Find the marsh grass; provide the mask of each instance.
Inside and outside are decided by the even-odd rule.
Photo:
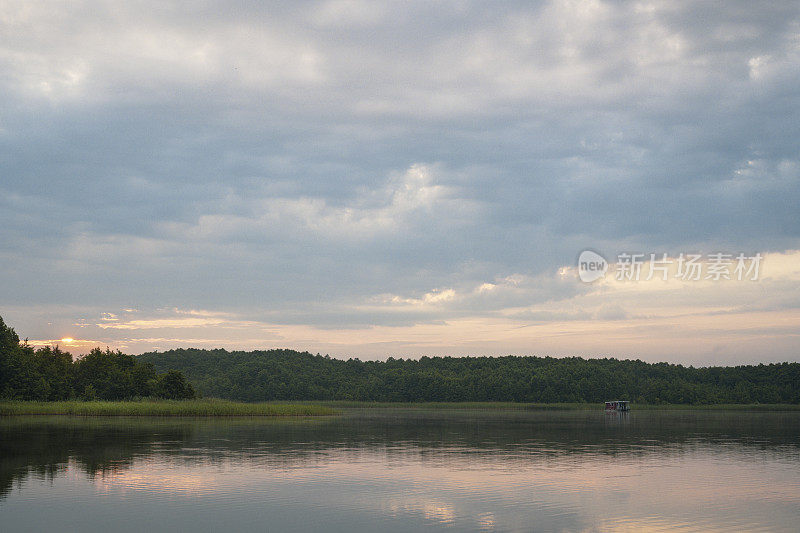
[[[338,414],[343,409],[459,410],[497,410],[520,411],[551,410],[603,410],[603,405],[595,403],[524,403],[502,402],[383,402],[333,401],[307,401],[256,403],[248,403],[217,399],[197,399],[193,400],[89,401],[69,401],[47,402],[25,401],[0,401],[0,416],[27,415],[121,416],[170,416],[227,417],[244,416],[313,416]],[[671,410],[775,411],[800,411],[800,405],[784,404],[713,404],[709,405],[631,404],[632,411]]]
[[[800,405],[796,404],[706,404],[698,405],[676,404],[631,404],[631,409],[650,410],[692,410],[723,411],[800,411]]]
[[[333,407],[318,404],[304,403],[246,403],[215,399],[199,399],[195,400],[151,400],[129,401],[66,401],[48,402],[26,401],[0,401],[0,416],[25,415],[63,415],[86,416],[228,416],[307,416],[332,415],[338,413]]]
[[[540,409],[557,410],[569,410],[592,409],[596,408],[597,404],[573,403],[528,403],[506,402],[373,402],[351,401],[321,401],[307,403],[311,404],[322,405],[337,408],[396,409],[419,409],[424,410],[435,409],[448,410],[452,409],[459,410],[474,410],[478,409],[499,410],[536,410]]]
[[[408,409],[431,410],[511,410],[515,411],[536,410],[604,410],[604,403],[527,403],[505,402],[372,402],[350,401],[300,401],[295,403],[306,405],[319,405],[342,409]],[[716,404],[696,405],[674,404],[653,404],[631,403],[631,410],[693,410],[766,411],[795,411],[800,410],[800,405],[792,404]]]

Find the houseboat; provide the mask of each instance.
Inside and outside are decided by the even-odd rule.
[[[622,401],[616,400],[614,401],[609,401],[605,402],[605,411],[630,411],[629,401]]]

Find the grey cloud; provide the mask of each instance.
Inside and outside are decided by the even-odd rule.
[[[319,324],[377,324],[442,319],[422,311],[361,313],[351,309],[375,294],[421,295],[437,287],[466,290],[511,274],[549,275],[588,245],[610,253],[625,249],[672,252],[697,247],[776,250],[798,248],[800,97],[800,8],[794,3],[725,2],[724,7],[689,2],[617,3],[507,3],[501,7],[472,3],[205,3],[191,10],[179,3],[73,3],[57,6],[5,3],[0,44],[0,178],[0,274],[11,281],[0,293],[3,302],[169,305],[228,308],[241,306]],[[385,211],[385,231],[363,232],[344,215],[392,205],[373,198],[416,163],[436,168],[435,183],[449,191],[421,210]],[[507,306],[559,297],[574,289],[557,286],[501,299]],[[448,313],[492,313],[495,307],[476,297]]]

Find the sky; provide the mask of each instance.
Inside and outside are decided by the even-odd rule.
[[[182,347],[242,349],[291,348],[346,358],[376,359],[444,355],[537,355],[633,358],[701,366],[800,360],[800,4],[796,2],[416,2],[331,1],[327,2],[33,2],[0,0],[0,317],[33,345],[57,344],[77,355],[97,345],[134,353]],[[671,270],[628,280],[620,254],[661,257]],[[606,259],[607,275],[591,283],[580,281],[578,257],[586,249]],[[700,255],[701,279],[682,279],[678,267],[680,255]],[[727,278],[708,277],[716,253],[731,255]],[[759,259],[758,272],[736,279],[737,255]]]

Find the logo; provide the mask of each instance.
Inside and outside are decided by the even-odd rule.
[[[578,256],[578,273],[580,280],[586,283],[591,283],[605,276],[609,266],[608,262],[599,254],[590,250],[585,250]]]

